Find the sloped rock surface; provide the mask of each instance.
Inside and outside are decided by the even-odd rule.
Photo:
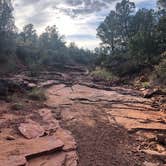
[[[43,109],[37,110],[37,111],[40,115],[41,116],[44,123],[43,122],[43,127],[47,135],[48,134],[55,133],[58,128],[60,128],[60,126],[58,120],[57,120],[54,118],[50,109],[45,108]]]
[[[78,164],[78,157],[76,151],[70,151],[72,152],[68,152],[66,155],[66,161],[65,166],[77,166]]]
[[[33,158],[40,155],[49,153],[59,151],[64,145],[62,141],[57,139],[53,136],[49,136],[51,137],[46,137],[29,140],[17,140],[10,143],[5,143],[7,144],[0,143],[0,147],[4,150],[0,152],[0,165],[3,166],[11,166],[11,163],[14,163],[16,166],[23,165],[24,162],[25,164],[25,158],[29,158],[27,159]]]
[[[0,166],[25,166],[27,163],[27,161],[25,157],[23,156],[10,156],[7,158],[0,158]]]
[[[64,166],[66,158],[66,154],[62,152],[63,153],[52,154],[54,155],[48,155],[42,156],[42,159],[41,157],[33,159],[29,161],[28,166],[43,166],[41,165],[50,166]]]
[[[0,165],[12,165],[17,166],[22,165],[39,166],[37,165],[56,166],[77,166],[79,157],[79,166],[94,166],[98,165],[103,166],[114,166],[127,165],[131,166],[158,163],[162,165],[163,157],[165,161],[165,147],[161,144],[165,144],[165,139],[166,119],[164,106],[162,113],[158,108],[159,102],[154,107],[154,100],[150,98],[143,98],[143,93],[126,87],[115,87],[105,86],[88,82],[89,78],[86,80],[83,75],[83,73],[74,70],[64,73],[53,71],[41,74],[40,79],[18,76],[17,80],[21,82],[21,87],[28,89],[35,87],[48,87],[52,85],[46,92],[48,99],[46,103],[34,110],[30,110],[29,113],[23,112],[22,116],[17,112],[8,114],[0,118],[2,134],[0,131],[0,147],[5,150],[0,152]],[[22,124],[23,134],[14,132],[10,125],[15,129]],[[59,122],[54,115],[54,111],[58,111],[59,117]],[[11,134],[15,139],[9,140],[5,139]],[[162,141],[155,136],[162,133]],[[149,97],[157,95],[148,93]],[[34,122],[27,120],[32,118]],[[21,135],[25,135],[28,133],[26,138]],[[162,158],[162,161],[158,160],[158,158]],[[133,131],[131,134],[127,131]],[[45,79],[50,80],[45,82]],[[29,141],[27,138],[31,138]],[[24,134],[25,129],[27,129]]]
[[[33,123],[21,123],[18,129],[19,129],[20,132],[25,138],[30,139],[31,139],[43,136],[45,131],[44,130],[39,124],[35,123],[31,122]]]
[[[135,90],[119,87],[104,87],[105,90],[100,86],[90,84],[86,85],[75,85],[71,88],[62,84],[51,86],[47,91],[48,100],[46,102],[47,106],[55,109],[60,107],[60,110],[62,121],[65,125],[76,137],[78,145],[79,163],[81,166],[88,165],[98,165],[107,166],[112,165],[116,166],[123,165],[128,165],[132,166],[139,165],[143,165],[143,159],[140,155],[147,155],[140,152],[136,146],[132,153],[131,141],[127,135],[136,134],[136,139],[145,141],[147,146],[141,146],[140,151],[147,147],[152,148],[157,147],[157,145],[150,142],[146,142],[147,139],[152,135],[156,136],[156,133],[165,132],[166,130],[166,117],[165,113],[158,110],[158,108],[154,107],[151,99],[142,97],[142,93]],[[60,133],[64,136],[61,137],[64,143],[65,134]],[[76,160],[72,161],[74,166]],[[70,149],[73,145],[69,144]],[[64,151],[66,146],[63,146]],[[153,157],[151,154],[149,158]],[[70,139],[66,139],[70,142]]]
[[[9,141],[5,137],[12,133],[10,129],[10,133],[2,134],[5,138],[4,139],[0,137],[0,145],[3,150],[0,153],[0,166],[17,166],[28,165],[37,166],[43,164],[50,166],[71,166],[65,163],[73,163],[73,162],[77,164],[78,158],[76,152],[76,144],[75,140],[70,132],[61,128],[58,121],[54,118],[50,109],[44,108],[33,112],[34,114],[38,113],[41,118],[32,120],[25,117],[26,119],[24,123],[20,123],[18,126],[19,135],[11,135],[15,138]],[[75,156],[68,157],[70,152],[75,153]]]
[[[61,128],[57,130],[55,134],[56,138],[61,139],[64,143],[63,151],[68,152],[75,150],[76,150],[77,147],[76,142],[72,135],[70,131],[65,130]]]

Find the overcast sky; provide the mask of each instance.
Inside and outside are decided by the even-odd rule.
[[[99,41],[96,37],[96,29],[98,26],[104,19],[108,14],[111,9],[114,9],[115,5],[119,0],[14,0],[15,15],[16,21],[16,26],[21,30],[23,26],[30,23],[33,23],[39,34],[44,31],[45,27],[48,25],[57,25],[58,28],[61,34],[65,35],[67,43],[68,42],[74,41],[78,46],[92,49],[99,45]],[[133,0],[136,4],[137,8],[154,8],[157,0]]]

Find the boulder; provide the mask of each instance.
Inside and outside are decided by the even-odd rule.
[[[42,118],[44,123],[43,126],[44,129],[46,134],[49,135],[55,133],[58,128],[60,128],[59,122],[54,118],[50,109],[45,108],[43,109],[38,110],[38,112]]]
[[[65,130],[61,128],[59,128],[56,132],[55,134],[56,138],[57,138],[63,141],[64,145],[63,149],[66,153],[67,152],[71,151],[76,150],[77,146],[75,139],[73,137],[71,132],[67,130]]]
[[[147,89],[143,91],[143,97],[146,98],[150,98],[154,96],[154,95],[159,93],[159,90],[157,89]]]
[[[143,97],[146,98],[150,98],[156,95],[166,95],[166,92],[165,92],[158,88],[153,88],[155,89],[147,89],[143,91]]]
[[[60,153],[56,153],[51,155],[45,155],[41,157],[35,158],[31,160],[28,162],[28,166],[43,166],[41,165],[50,166],[63,166],[65,165],[66,155],[64,152],[58,152]],[[69,166],[68,164],[67,166]]]
[[[144,153],[158,160],[166,160],[166,153],[165,152],[161,153],[158,152],[153,150],[141,150],[140,152]]]
[[[26,166],[27,165],[27,161],[25,157],[23,156],[9,156],[8,158],[0,159],[0,166]]]
[[[21,123],[19,127],[18,128],[20,132],[25,138],[30,139],[31,139],[43,136],[45,132],[45,130],[38,124],[33,122],[31,123]]]
[[[66,161],[65,166],[77,166],[78,164],[78,157],[76,152],[74,151],[70,151],[72,152],[68,152],[66,156]]]
[[[158,136],[157,134],[156,141],[162,145],[166,145],[166,135],[162,134],[159,134]]]
[[[18,166],[25,165],[27,161],[25,159],[30,160],[37,157],[50,154],[50,153],[54,153],[58,152],[63,149],[64,144],[62,141],[56,138],[54,137],[56,136],[49,136],[45,137],[28,140],[25,139],[17,140],[4,144],[3,142],[0,142],[0,146],[4,150],[0,151],[0,166]]]
[[[143,164],[145,165],[143,166],[159,166],[159,164],[158,163],[154,163],[145,161]]]
[[[62,150],[62,149],[64,145],[64,143],[60,140],[56,138],[53,136],[48,136],[46,137],[34,139],[30,141],[29,141],[25,144],[25,149],[21,151],[23,152],[28,159],[34,158],[36,156],[42,155],[50,153],[56,152],[60,150]],[[27,147],[26,146],[29,146],[29,148]]]

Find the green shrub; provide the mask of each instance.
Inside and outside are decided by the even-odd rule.
[[[12,94],[7,94],[6,99],[8,102],[12,102],[17,103],[19,101],[18,96],[18,94],[16,93]]]
[[[4,74],[9,73],[16,71],[16,67],[17,68],[15,55],[9,55],[11,56],[4,55],[0,55],[0,74]]]
[[[43,89],[39,88],[35,88],[37,89],[33,89],[30,93],[29,91],[28,96],[31,100],[43,101],[46,100],[46,97]]]
[[[10,107],[14,110],[22,110],[24,107],[25,106],[21,103],[15,103]]]
[[[96,79],[110,81],[117,81],[118,79],[118,77],[117,77],[110,72],[103,68],[104,69],[99,68],[95,68],[97,69],[90,74]]]
[[[30,76],[34,77],[37,76],[38,76],[39,72],[42,70],[40,65],[33,63],[30,65],[29,66]]]
[[[114,55],[111,55],[109,59],[106,59],[106,62],[103,63],[107,65],[105,65],[107,69],[109,69],[113,75],[115,75],[119,77],[128,76],[130,76],[140,72],[140,70],[141,66],[132,58],[131,59],[131,55],[127,54],[129,53],[127,52],[122,53],[118,52]]]
[[[150,87],[150,83],[148,82],[142,82],[142,87],[147,89],[148,88]]]
[[[160,83],[165,84],[166,84],[166,59],[164,59],[157,67],[156,65],[155,72],[155,79],[159,81]]]

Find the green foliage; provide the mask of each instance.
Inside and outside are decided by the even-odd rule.
[[[144,69],[142,68],[147,67],[157,63],[159,61],[160,57],[161,56],[156,56],[159,55],[158,48],[157,44],[155,40],[155,37],[150,35],[149,32],[138,32],[137,34],[130,39],[128,47],[129,47],[129,49],[128,53],[132,59],[136,62],[136,65],[142,67],[139,69]]]
[[[91,51],[78,48],[74,43],[72,43],[67,47],[65,42],[64,40],[64,36],[61,36],[58,31],[56,25],[52,26],[52,27],[48,26],[43,33],[39,36],[37,36],[36,31],[33,25],[32,24],[28,24],[23,28],[23,32],[20,33],[17,38],[17,55],[18,57],[24,65],[28,66],[30,70],[35,67],[35,65],[38,67],[44,65],[42,66],[53,65],[59,62],[62,66],[69,63],[74,64],[72,63],[87,64],[85,65],[90,64],[94,59],[93,53]]]
[[[44,101],[47,99],[45,95],[44,90],[40,88],[37,88],[33,89],[30,93],[29,91],[28,96],[31,100]]]
[[[122,0],[122,2],[118,3],[117,3],[115,11],[111,11],[109,15],[105,18],[104,22],[98,27],[97,31],[97,35],[102,41],[102,46],[107,48],[108,50],[109,48],[114,55],[115,51],[120,49],[124,50],[128,42],[128,39],[131,35],[132,31],[130,31],[131,22],[133,13],[135,8],[135,4],[134,3],[129,1],[130,0]]]
[[[135,73],[139,73],[138,72],[140,68],[140,66],[138,66],[135,60],[130,59],[126,56],[129,56],[125,54],[123,55],[116,55],[110,58],[111,59],[112,59],[110,63],[110,67],[109,67],[114,74],[120,76],[131,75]]]
[[[157,26],[157,31],[159,46],[160,51],[162,54],[165,50],[166,52],[166,27],[165,29],[166,25],[166,10],[162,11],[158,14],[162,13],[161,14],[161,16],[159,22]]]
[[[96,79],[110,81],[117,81],[118,79],[118,77],[114,75],[109,71],[107,71],[107,70],[103,68],[104,69],[99,68],[95,68],[97,69],[90,74]]]
[[[155,65],[159,64],[161,60],[161,54],[166,51],[166,11],[164,10],[155,11],[151,9],[140,9],[135,13],[135,4],[127,0],[123,0],[116,5],[116,9],[109,14],[97,29],[97,35],[102,41],[100,49],[96,50],[97,58],[98,56],[97,64],[103,66],[107,68],[115,75],[122,76],[136,74],[142,71],[147,68],[153,70]]]
[[[163,60],[162,60],[158,66],[156,66],[155,70],[156,78],[157,80],[161,82],[161,83],[166,85],[166,59],[165,59]]]
[[[24,25],[23,32],[20,33],[20,37],[22,42],[28,46],[32,46],[36,45],[37,41],[37,37],[36,30],[34,28],[33,24],[29,24],[25,26]]]
[[[96,57],[93,55],[95,54],[91,53],[93,52],[87,49],[86,50],[81,48],[78,48],[75,43],[70,43],[70,46],[69,44],[67,51],[68,59],[71,63],[75,63],[74,62],[78,64],[89,65],[93,65],[94,62]]]
[[[141,84],[143,88],[149,89],[148,88],[150,87],[150,83],[148,82],[142,82]]]
[[[24,107],[23,103],[17,102],[18,103],[14,103],[11,107],[12,109],[18,111],[24,109]]]
[[[30,76],[34,77],[39,75],[40,72],[43,71],[44,67],[43,69],[43,66],[40,65],[35,63],[33,63],[29,65],[29,68]]]
[[[21,68],[23,66],[27,67],[33,72],[31,73],[36,75],[37,67],[42,66],[44,67],[50,65],[58,63],[62,65],[75,63],[87,65],[92,64],[95,58],[93,53],[89,50],[81,49],[74,45],[67,46],[63,36],[59,34],[57,27],[55,25],[47,27],[44,32],[40,35],[37,34],[33,24],[29,24],[24,26],[23,31],[17,34],[16,28],[14,23],[13,10],[12,4],[11,0],[4,0],[0,2],[0,73],[4,73],[9,72],[17,68]]]
[[[115,75],[119,77],[129,75],[140,73],[146,69],[154,70],[154,66],[156,66],[155,71],[156,78],[165,84],[166,73],[165,68],[166,63],[163,57],[166,51],[166,5],[165,0],[158,0],[159,7],[158,11],[150,9],[143,9],[135,10],[135,4],[127,0],[123,0],[117,4],[115,10],[111,10],[109,14],[97,29],[97,36],[102,40],[101,47],[96,49],[95,53],[89,50],[79,48],[73,43],[67,46],[63,36],[59,34],[58,30],[56,26],[48,26],[41,35],[37,35],[35,28],[32,24],[25,25],[22,32],[18,33],[16,32],[16,28],[14,23],[13,10],[12,4],[10,0],[0,1],[0,74],[14,70],[15,68],[23,65],[29,68],[31,75],[35,76],[46,66],[57,64],[63,65],[68,64],[80,64],[92,66],[95,63],[103,69],[98,69],[92,73],[94,76],[101,77],[106,80],[111,80],[116,79]],[[146,82],[143,86],[147,87]],[[34,94],[38,92],[33,92]]]
[[[8,93],[6,99],[8,101],[14,103],[19,103],[19,95],[17,93],[11,94]]]
[[[59,35],[59,33],[56,26],[54,24],[54,26],[46,28],[44,33],[41,34],[39,38],[39,52],[41,59],[42,63],[49,64],[55,62],[59,62],[60,60],[63,64],[65,58],[64,57],[64,51],[66,47],[65,45],[64,38],[63,36]]]
[[[0,67],[1,65],[0,69],[4,71],[8,71],[8,69],[7,67],[9,63],[9,59],[12,58],[12,60],[14,60],[15,52],[15,28],[16,30],[14,23],[13,13],[13,8],[11,2],[12,1],[3,0],[5,1],[0,1]],[[14,62],[12,62],[12,64],[10,60],[10,65],[9,66],[14,64]],[[5,66],[6,64],[6,68]]]
[[[2,54],[0,54],[0,74],[3,74],[12,72],[16,70],[17,66],[16,59],[17,59],[15,55],[11,55],[7,56]]]

